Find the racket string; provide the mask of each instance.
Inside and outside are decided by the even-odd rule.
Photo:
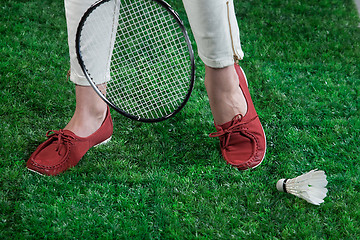
[[[116,26],[117,32],[114,41],[109,70],[107,86],[107,98],[120,108],[130,114],[144,118],[157,118],[174,112],[184,100],[189,90],[191,65],[187,43],[184,40],[184,35],[175,19],[163,8],[159,8],[154,1],[135,1],[123,0],[118,8],[119,14]],[[96,36],[90,35],[95,31],[92,30],[83,38],[94,37],[94,42],[103,42],[102,38],[99,34]],[[100,30],[105,21],[109,21],[105,19],[98,21],[90,21],[100,23]],[[94,50],[94,55],[100,55],[99,50]],[[89,74],[95,78],[97,74],[92,74],[89,68]],[[107,10],[110,15],[112,7]],[[102,12],[98,17],[106,15]]]

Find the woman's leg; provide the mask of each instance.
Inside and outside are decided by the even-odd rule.
[[[233,65],[227,67],[221,68],[212,68],[205,65],[205,84],[214,121],[218,125],[223,124],[232,120],[234,116],[240,114],[245,117],[247,110],[247,105],[243,94],[239,86],[239,79],[237,74]]]
[[[223,68],[234,64],[234,58],[239,60],[243,58],[243,52],[241,48],[239,31],[232,0],[183,0],[184,6],[186,10],[193,34],[197,43],[198,53],[203,62],[208,66],[214,68]]]
[[[96,0],[65,0],[65,10],[67,23],[68,37],[68,42],[70,57],[70,61],[71,71],[70,78],[76,85],[76,107],[75,112],[72,118],[65,128],[65,129],[73,132],[77,135],[83,137],[89,136],[99,128],[106,115],[107,107],[106,103],[99,97],[89,84],[83,73],[81,68],[78,63],[75,46],[75,39],[78,23],[85,12]],[[101,86],[101,83],[105,82],[109,74],[103,70],[108,68],[108,62],[109,56],[107,54],[100,56],[96,56],[96,60],[88,67],[92,68],[95,72],[99,73],[96,79],[100,79],[99,83],[102,88],[103,92],[105,92],[105,84]],[[104,53],[108,53],[107,47],[104,43],[108,42],[106,36],[111,37],[112,25],[109,23],[109,29],[102,29],[101,33],[100,33],[104,40],[102,43],[96,42],[96,37],[85,39],[89,42],[85,43],[91,45],[95,44],[100,45],[99,48],[103,47],[105,48]],[[105,6],[112,7],[113,3],[110,3]],[[109,21],[112,21],[113,17],[109,16]]]
[[[76,93],[76,107],[75,112],[72,118],[69,122],[64,129],[71,131],[80,137],[86,137],[92,134],[99,129],[105,118],[107,111],[107,106],[105,102],[99,97],[92,87],[88,86],[82,86],[78,85],[75,87]]]
[[[70,56],[71,74],[70,79],[75,83],[76,95],[76,107],[74,115],[64,129],[48,131],[47,135],[48,139],[40,145],[30,157],[27,163],[27,168],[32,171],[46,175],[56,175],[76,165],[87,151],[94,146],[108,141],[111,137],[113,130],[113,124],[106,104],[97,94],[92,88],[84,76],[77,61],[75,49],[75,41],[76,29],[81,17],[88,7],[95,2],[93,0],[65,0],[65,6],[68,31],[68,39]],[[105,92],[105,85],[99,82],[100,90]],[[102,82],[106,81],[106,74],[100,73],[102,77]],[[99,60],[103,63],[107,62]]]
[[[217,132],[209,135],[212,137],[219,137],[222,155],[227,162],[241,170],[257,167],[262,162],[265,155],[266,147],[266,142],[265,135],[251,99],[247,84],[246,78],[242,70],[234,61],[242,59],[243,53],[241,49],[239,33],[232,0],[183,0],[184,4],[195,39],[197,43],[199,55],[205,65],[205,84],[211,109],[214,119]]]
[[[243,55],[240,43],[239,32],[232,1],[220,0],[183,0],[187,12],[193,33],[197,43],[199,56],[205,64],[205,84],[207,91],[211,108],[215,123],[219,125],[229,121],[237,114],[246,115],[247,108],[244,96],[239,87],[239,81],[234,66],[234,58],[241,59]]]

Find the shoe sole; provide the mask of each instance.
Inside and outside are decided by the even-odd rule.
[[[111,140],[112,136],[102,142],[95,145],[92,147],[98,147],[98,146],[106,144]],[[28,168],[26,168],[30,171],[36,173],[42,176],[46,176],[47,175],[38,172],[32,169]]]
[[[39,175],[43,176],[47,176],[45,175],[40,173],[32,169],[28,168],[26,168],[30,171],[36,173]]]
[[[112,137],[111,135],[110,137],[102,142],[95,145],[92,147],[96,147],[107,144],[109,141],[110,143],[110,141]]]

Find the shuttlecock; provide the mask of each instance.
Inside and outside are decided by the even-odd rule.
[[[325,198],[328,191],[326,187],[327,183],[325,172],[321,170],[320,171],[316,170],[311,170],[311,171],[295,178],[291,179],[281,179],[277,182],[276,186],[279,191],[289,193],[305,200],[310,203],[315,205],[319,205],[324,202],[323,198]]]

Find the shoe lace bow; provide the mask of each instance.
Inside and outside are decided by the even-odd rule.
[[[62,146],[68,143],[71,143],[72,140],[75,139],[74,137],[69,135],[65,134],[63,130],[50,130],[46,133],[46,137],[50,138],[54,138],[57,139],[57,146],[55,150],[60,154],[60,150]]]
[[[243,117],[240,113],[233,118],[231,123],[229,127],[225,129],[221,128],[219,131],[209,134],[209,137],[219,137],[223,147],[226,148],[228,147],[231,137],[234,133],[238,133],[243,131],[244,130],[243,125],[247,124],[247,122],[242,122],[243,118]],[[250,120],[251,121],[256,118],[256,117]]]

